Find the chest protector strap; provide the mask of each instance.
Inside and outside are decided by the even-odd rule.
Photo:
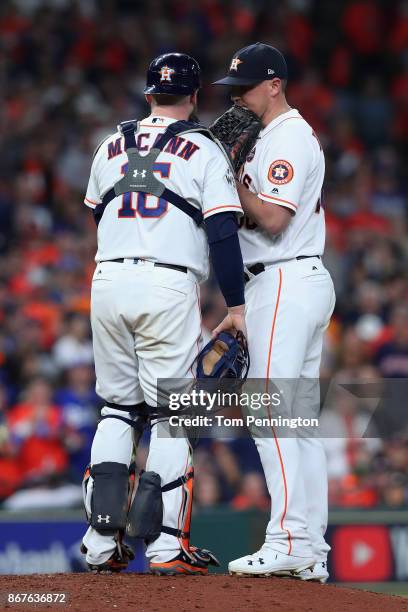
[[[106,207],[117,196],[130,192],[140,192],[160,197],[171,203],[193,219],[199,227],[203,221],[202,212],[191,204],[184,198],[168,188],[156,178],[153,169],[154,164],[158,156],[170,140],[175,137],[190,132],[198,132],[214,140],[208,129],[196,123],[188,121],[178,121],[168,126],[147,155],[141,156],[136,146],[135,131],[139,127],[137,121],[128,121],[120,123],[120,128],[125,140],[125,148],[128,158],[128,166],[126,174],[102,198],[102,203],[97,205],[94,211],[95,220],[98,225]]]

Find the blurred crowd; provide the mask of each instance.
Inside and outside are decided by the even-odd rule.
[[[145,116],[147,109],[142,92],[147,64],[158,53],[177,50],[197,57],[204,71],[199,118],[207,124],[224,110],[229,102],[224,91],[209,84],[224,74],[234,50],[258,40],[275,45],[285,53],[289,67],[288,101],[311,123],[322,141],[327,163],[324,204],[327,223],[327,245],[324,260],[333,277],[337,294],[336,310],[327,335],[322,364],[322,376],[339,384],[387,379],[389,399],[381,406],[344,390],[335,393],[323,415],[337,436],[326,439],[332,507],[404,507],[408,496],[408,440],[405,393],[393,388],[408,377],[408,251],[405,142],[408,134],[408,2],[404,0],[282,0],[278,3],[262,0],[4,0],[0,3],[0,139],[2,151],[0,182],[0,500],[4,507],[28,507],[38,505],[80,505],[79,486],[102,403],[95,393],[89,314],[90,282],[94,266],[96,234],[92,215],[83,202],[94,147],[124,119]],[[253,507],[266,509],[269,503],[257,454],[251,440],[204,440],[196,451],[196,505],[205,509],[224,502],[238,510]],[[202,289],[203,332],[212,329],[224,315],[223,299],[211,279]],[[146,443],[138,452],[142,464],[146,453]]]

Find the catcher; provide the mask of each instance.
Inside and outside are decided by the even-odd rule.
[[[145,94],[152,114],[141,121],[126,121],[100,145],[94,157],[85,202],[93,211],[98,228],[98,248],[91,295],[91,320],[98,393],[105,402],[92,446],[90,467],[84,479],[84,497],[89,527],[83,539],[82,551],[90,569],[96,572],[119,571],[126,568],[134,553],[122,542],[125,532],[145,539],[151,572],[157,574],[205,575],[216,559],[210,552],[190,545],[190,523],[194,476],[191,447],[186,437],[171,437],[165,407],[158,397],[157,380],[193,379],[192,366],[201,347],[201,327],[198,284],[207,278],[209,252],[215,274],[228,308],[228,327],[245,334],[243,265],[238,238],[238,217],[242,212],[229,159],[224,150],[208,130],[190,119],[195,113],[200,82],[200,68],[194,59],[185,54],[171,53],[157,57],[149,66]],[[134,492],[134,469],[130,466],[133,448],[147,423],[151,426],[151,439],[145,474],[141,476],[136,496]],[[236,357],[229,355],[223,360],[227,367],[236,371]]]

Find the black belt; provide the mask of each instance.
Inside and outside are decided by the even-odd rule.
[[[187,267],[176,265],[157,262],[155,262],[153,267],[159,267],[171,269],[187,274]],[[124,263],[125,259],[125,258],[117,258],[117,259],[110,260],[106,260],[104,261],[111,262]],[[133,258],[133,264],[136,264],[140,261],[146,261],[140,258]],[[127,259],[132,259],[132,258],[126,258]]]
[[[261,263],[257,263],[247,268],[250,273],[256,276],[265,271],[265,264]],[[316,258],[320,259],[322,258],[320,256],[312,255],[309,256],[299,256],[294,259],[299,260],[301,260],[309,258]],[[250,279],[249,275],[246,273],[244,273],[244,277],[245,283],[249,281]]]

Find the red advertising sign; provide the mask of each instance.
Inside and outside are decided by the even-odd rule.
[[[366,526],[340,526],[334,529],[331,541],[332,551],[331,555],[332,565],[332,580],[338,581],[351,582],[387,581],[392,579],[393,567],[391,547],[388,527],[376,525]]]

